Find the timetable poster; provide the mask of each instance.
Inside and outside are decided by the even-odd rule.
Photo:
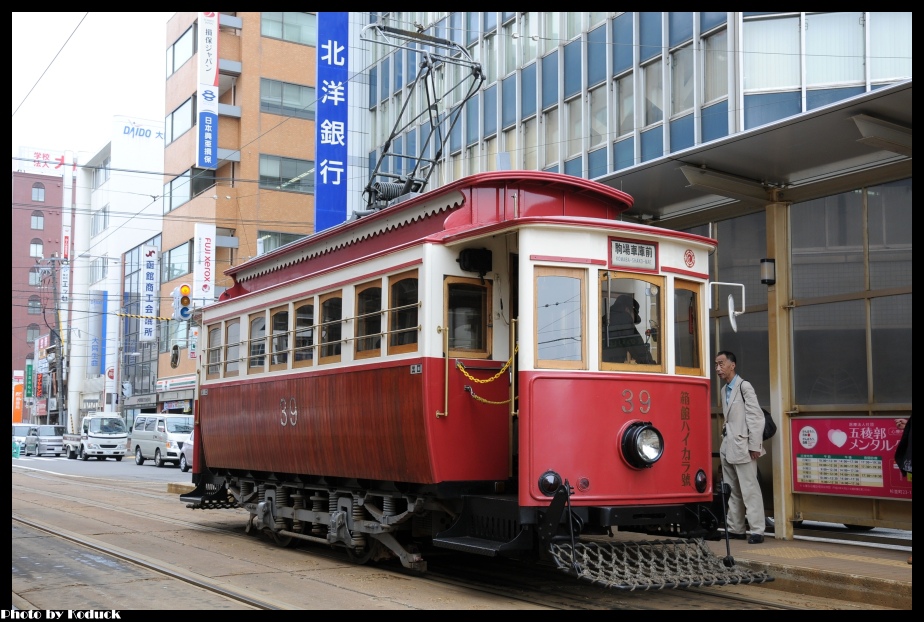
[[[912,500],[912,484],[904,479],[894,460],[895,449],[903,432],[895,427],[894,418],[874,417],[832,417],[804,418],[791,418],[791,432],[794,492]]]

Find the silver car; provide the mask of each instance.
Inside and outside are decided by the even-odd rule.
[[[179,463],[179,466],[182,472],[187,472],[192,468],[194,451],[194,438],[195,434],[193,430],[189,436],[188,440],[184,442],[181,451]]]
[[[38,456],[52,453],[59,457],[64,453],[63,442],[63,436],[65,432],[65,427],[60,425],[40,425],[31,427],[28,435],[25,440],[24,454],[27,456],[31,454]]]

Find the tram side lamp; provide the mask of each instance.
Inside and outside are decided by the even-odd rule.
[[[461,270],[465,271],[478,273],[483,283],[485,275],[492,270],[493,266],[492,261],[492,252],[488,249],[483,248],[479,249],[473,248],[468,248],[461,251],[457,260]]]
[[[184,283],[174,289],[172,294],[173,298],[173,308],[172,319],[179,321],[187,321],[191,318],[192,312],[191,285]]]

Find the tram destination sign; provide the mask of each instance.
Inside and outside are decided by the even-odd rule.
[[[636,240],[624,239],[609,237],[609,268],[622,268],[640,271],[658,272],[658,243],[647,243]]]

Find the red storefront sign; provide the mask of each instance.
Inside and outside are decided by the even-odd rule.
[[[912,500],[912,484],[903,478],[894,460],[895,449],[903,432],[895,427],[894,418],[872,417],[799,417],[791,420],[793,492]]]

